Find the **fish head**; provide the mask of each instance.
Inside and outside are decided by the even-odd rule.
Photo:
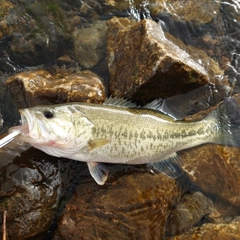
[[[24,142],[27,142],[34,146],[48,146],[56,147],[64,149],[79,148],[77,149],[84,147],[92,137],[92,132],[93,124],[85,115],[81,110],[77,104],[65,104],[67,105],[62,105],[42,106],[30,108],[22,109],[20,111],[22,125],[14,128],[20,129],[21,133],[19,139]]]

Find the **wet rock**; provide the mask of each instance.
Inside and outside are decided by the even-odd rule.
[[[58,206],[62,197],[65,196],[67,190],[73,180],[79,173],[81,166],[79,162],[66,160],[61,160],[47,155],[33,148],[26,150],[29,146],[22,145],[18,145],[13,148],[8,147],[0,150],[1,160],[0,169],[0,216],[3,216],[3,211],[7,210],[7,220],[6,227],[8,239],[39,239],[43,239],[49,230],[53,222],[55,215],[58,210]],[[2,227],[2,218],[0,217],[0,224]]]
[[[210,1],[205,0],[200,2],[196,0],[192,0],[186,1],[182,0],[178,1],[170,0],[152,0],[148,1],[138,0],[132,1],[110,0],[105,0],[106,3],[111,6],[115,9],[122,11],[127,11],[138,20],[140,19],[140,13],[144,16],[149,15],[156,17],[160,14],[169,14],[175,19],[179,21],[191,21],[195,24],[200,24],[209,23],[219,12],[220,6],[220,2]]]
[[[63,67],[63,66],[67,68],[72,67],[70,66],[75,66],[76,64],[74,60],[70,58],[70,56],[66,54],[65,54],[61,56],[57,59],[57,65],[61,67]]]
[[[0,29],[3,29],[2,33],[2,37],[0,41],[0,51],[7,51],[12,60],[22,65],[30,66],[54,62],[54,58],[58,56],[62,51],[61,45],[63,37],[62,31],[59,29],[57,16],[56,14],[54,19],[50,14],[45,5],[36,1],[23,0],[18,4],[13,4],[9,10],[9,14],[0,16]],[[1,1],[0,9],[4,4]]]
[[[207,23],[211,22],[214,17],[220,12],[220,2],[204,0],[200,2],[196,0],[192,0],[186,1],[182,0],[178,1],[170,0],[165,1],[163,0],[153,0],[151,6],[151,10],[152,16],[156,16],[159,14],[166,13],[170,14],[173,18],[179,21],[179,20],[186,21],[190,21],[198,25]]]
[[[164,98],[178,94],[185,93],[201,86],[209,82],[209,76],[203,67],[192,59],[190,55],[168,40],[165,37],[160,25],[151,20],[144,20],[139,23],[129,27],[125,23],[121,25],[121,19],[114,18],[108,22],[109,29],[108,40],[108,62],[110,74],[110,93],[115,96],[123,96],[127,98],[131,98],[138,102],[145,103],[160,97]],[[118,26],[118,32],[116,29]]]
[[[167,32],[164,33],[167,39],[172,42],[190,55],[193,60],[204,68],[208,75],[212,83],[216,83],[216,81],[221,81],[224,83],[222,84],[227,84],[227,78],[224,74],[223,70],[220,68],[219,64],[209,57],[207,53],[196,47],[189,45],[184,44],[181,40],[177,39]]]
[[[240,217],[236,217],[229,223],[214,224],[210,223],[203,224],[201,227],[197,227],[193,228],[186,233],[182,234],[178,236],[167,238],[167,240],[196,240],[194,239],[202,240],[209,239],[213,240],[224,239],[234,239],[238,240],[240,235]]]
[[[75,30],[73,34],[74,48],[75,57],[79,64],[88,69],[93,67],[99,63],[105,56],[106,52],[107,36],[107,26],[105,21],[96,21],[89,27]]]
[[[189,119],[195,116],[191,116],[198,112],[196,120],[200,120],[204,118],[212,109],[216,105],[227,97],[233,92],[231,87],[220,82],[215,84],[210,83],[203,86],[188,93],[175,96],[164,99],[161,107],[161,111],[177,119],[181,120],[187,117]],[[203,112],[204,109],[208,112]]]
[[[212,217],[223,217],[231,215],[235,215],[238,213],[240,206],[240,198],[238,194],[237,194],[240,190],[240,173],[239,156],[240,152],[239,148],[216,145],[204,145],[187,150],[181,152],[181,157],[184,162],[184,170],[188,173],[191,180],[193,182],[202,190],[204,194],[212,199],[217,211]]]
[[[173,210],[168,220],[167,227],[166,226],[168,234],[168,235],[172,236],[177,235],[183,232],[184,232],[195,225],[200,222],[200,220],[206,215],[208,215],[213,211],[214,207],[212,201],[205,196],[200,192],[196,192],[192,194],[188,194],[184,195],[182,199]]]
[[[12,2],[8,1],[1,1],[0,6],[0,39],[10,34],[15,28],[19,27],[19,32],[24,27],[27,27],[28,24],[31,24],[31,22],[25,22],[27,20],[29,20],[29,18],[28,18],[19,12],[19,14],[17,17],[17,11],[16,7]],[[27,25],[23,26],[24,25],[19,23],[22,21],[22,23],[24,19],[24,21],[26,24]],[[23,9],[22,13],[25,12]]]
[[[33,106],[41,104],[59,103],[70,102],[84,101],[93,102],[101,102],[105,100],[105,88],[102,83],[101,79],[95,74],[89,71],[85,71],[69,74],[62,75],[62,74],[51,75],[48,71],[44,70],[37,71],[28,71],[20,73],[8,78],[6,83],[14,102],[18,109],[20,108]]]
[[[92,179],[81,183],[78,187],[72,199],[68,202],[64,211],[58,222],[58,226],[54,240],[61,239],[128,239],[162,239],[164,235],[165,225],[167,219],[173,206],[182,194],[181,188],[177,185],[175,181],[161,174],[153,175],[136,169],[129,175],[130,171],[125,167],[119,165],[114,167],[122,170],[114,173],[113,177],[109,178],[107,184],[102,187],[97,185]],[[112,167],[109,173],[113,173]]]

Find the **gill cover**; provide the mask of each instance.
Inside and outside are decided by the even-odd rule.
[[[23,136],[24,140],[32,144],[46,145],[61,148],[69,148],[67,149],[76,148],[81,148],[86,145],[92,137],[92,133],[93,123],[83,114],[78,106],[73,104],[69,105],[42,106],[28,109],[24,109],[20,111],[22,118],[27,121],[28,127],[28,133]]]

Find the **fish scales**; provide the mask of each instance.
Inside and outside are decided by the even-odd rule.
[[[50,155],[60,157],[64,157],[75,160],[87,162],[90,173],[97,183],[103,185],[107,179],[108,172],[102,163],[148,164],[151,168],[164,173],[170,177],[177,178],[184,172],[180,169],[181,162],[177,156],[176,152],[206,143],[210,143],[221,144],[240,147],[240,108],[238,102],[233,98],[226,98],[217,108],[201,121],[193,122],[175,121],[170,117],[156,110],[162,101],[156,100],[148,104],[143,108],[138,108],[135,104],[125,100],[116,98],[109,98],[103,105],[80,103],[72,103],[47,106],[42,106],[20,110],[22,122],[22,126],[13,127],[10,131],[18,131],[18,137],[20,141],[27,142]]]
[[[125,163],[138,164],[155,161],[159,161],[169,155],[173,152],[198,145],[203,143],[211,137],[213,141],[217,136],[217,132],[213,130],[216,129],[218,123],[213,118],[210,122],[204,120],[197,122],[186,123],[182,122],[175,122],[170,119],[157,112],[152,110],[140,109],[129,109],[109,106],[89,105],[78,106],[82,111],[94,125],[93,132],[93,139],[99,139],[103,138],[110,139],[109,143],[88,153],[85,151],[83,156],[82,152],[77,156],[80,158],[84,158],[88,161],[93,161],[104,162]]]

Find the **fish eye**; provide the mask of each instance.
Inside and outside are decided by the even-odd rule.
[[[45,110],[43,114],[44,114],[44,116],[48,119],[50,119],[54,117],[54,115],[51,111],[47,110]]]

